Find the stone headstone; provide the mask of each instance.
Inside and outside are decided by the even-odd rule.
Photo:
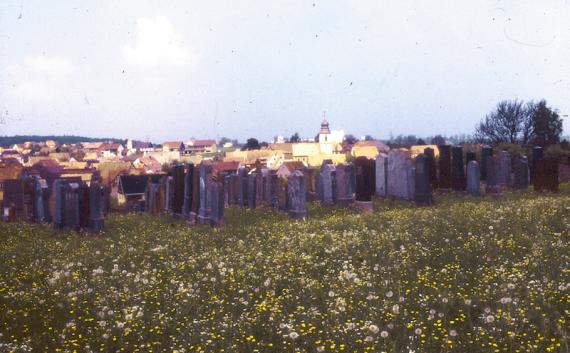
[[[437,169],[436,165],[435,152],[433,148],[424,148],[424,154],[428,157],[427,161],[429,165],[430,178],[430,182],[432,189],[432,191],[438,189]]]
[[[410,152],[406,150],[394,150],[389,152],[388,157],[388,196],[396,198],[408,199],[409,200],[413,198],[413,192],[411,188],[410,181],[412,177],[411,161]]]
[[[64,187],[64,195],[65,199],[64,206],[64,215],[63,219],[64,223],[64,228],[68,229],[75,230],[79,228],[79,183],[67,183]]]
[[[172,198],[171,209],[173,214],[179,216],[183,214],[183,208],[185,200],[185,169],[184,165],[180,164],[181,165],[175,165],[172,169]]]
[[[524,190],[528,188],[529,180],[529,171],[528,160],[526,156],[516,157],[514,163],[514,172],[513,189]]]
[[[478,196],[481,194],[480,187],[480,174],[479,165],[476,160],[472,160],[467,163],[467,193],[471,195]]]
[[[465,160],[466,166],[471,160],[475,161],[477,160],[476,153],[477,152],[471,151],[467,151]]]
[[[219,180],[220,176],[213,173],[209,175],[207,183],[207,187],[208,199],[211,206],[210,209],[210,213],[208,217],[211,226],[219,226],[223,225],[224,221],[224,195],[223,184]]]
[[[539,146],[537,146],[532,149],[533,154],[533,161],[542,160],[543,158],[543,148]]]
[[[271,171],[268,176],[269,180],[270,189],[269,194],[269,204],[272,209],[277,210],[279,209],[278,185],[278,176],[275,171]]]
[[[185,217],[189,217],[191,211],[193,198],[192,197],[192,193],[193,189],[192,185],[194,170],[194,163],[188,163],[186,172],[184,176],[184,193],[183,202],[182,213]]]
[[[443,145],[439,147],[439,173],[438,178],[439,188],[446,190],[451,189],[452,185],[451,166],[451,145]]]
[[[506,151],[502,151],[498,153],[500,163],[499,172],[499,177],[500,183],[504,186],[511,186],[512,182],[511,173],[511,159],[510,154]]]
[[[305,188],[306,186],[303,173],[298,170],[291,174],[288,178],[287,188],[288,208],[288,214],[293,218],[307,218],[306,197],[307,192]]]
[[[44,201],[44,190],[43,185],[40,178],[36,177],[34,180],[34,218],[36,222],[41,223],[46,220],[45,214]]]
[[[208,224],[210,219],[212,203],[210,190],[207,187],[208,181],[211,177],[212,171],[212,165],[203,163],[201,163],[199,168],[200,178],[200,207],[198,213],[198,222],[201,224]]]
[[[251,209],[255,209],[256,207],[256,199],[257,201],[256,192],[256,184],[257,174],[258,173],[254,172],[248,175],[247,196],[247,207]]]
[[[543,191],[558,192],[559,190],[559,184],[558,175],[559,171],[558,164],[558,159],[554,158],[543,158],[538,160],[534,161],[535,170],[534,179],[534,190],[539,192]]]
[[[486,146],[481,149],[481,180],[486,180],[487,172],[487,159],[493,156],[493,148],[488,146]]]
[[[367,202],[372,201],[372,196],[374,195],[376,186],[375,183],[375,173],[376,171],[375,160],[369,159],[365,157],[357,157],[354,163],[355,172],[356,180],[356,193],[355,197],[356,201]]]
[[[316,200],[322,203],[324,202],[324,194],[323,179],[322,172],[318,171],[320,172],[316,172],[315,179],[315,180]]]
[[[55,201],[54,214],[53,224],[55,229],[62,229],[64,226],[65,202],[65,193],[64,189],[66,184],[63,180],[55,179],[53,186],[53,196]]]
[[[89,207],[88,230],[98,232],[104,228],[104,214],[103,210],[104,206],[104,189],[101,183],[101,178],[99,173],[94,173],[92,176],[89,189]]]
[[[338,203],[342,205],[348,205],[354,202],[355,199],[352,190],[352,181],[351,174],[353,171],[353,164],[340,164],[336,166],[336,184],[335,182],[336,190],[336,198]]]
[[[316,193],[316,176],[317,170],[314,168],[308,167],[303,170],[307,193],[307,201],[316,201],[317,198]]]
[[[487,176],[485,192],[488,194],[493,195],[500,196],[502,193],[502,189],[500,181],[501,177],[500,165],[500,161],[499,156],[490,156],[486,159],[487,161]]]
[[[232,174],[229,174],[224,176],[224,202],[227,206],[228,205],[232,204],[233,198],[232,176]]]
[[[278,205],[278,209],[281,211],[287,211],[288,209],[288,199],[287,195],[288,183],[288,179],[283,177],[279,177],[277,181],[277,191]]]
[[[194,166],[192,174],[192,191],[191,195],[192,201],[190,207],[190,212],[189,219],[191,223],[196,223],[200,207],[200,166]]]
[[[335,201],[334,182],[335,174],[335,166],[332,164],[323,164],[321,174],[322,178],[323,198],[323,203],[327,205],[332,205]]]
[[[265,195],[264,196],[265,188],[263,176],[263,170],[261,170],[256,173],[255,185],[256,187],[256,205],[261,205],[264,203],[264,199]]]
[[[414,202],[418,205],[430,205],[433,203],[432,190],[430,180],[430,166],[429,159],[430,157],[425,154],[419,154],[415,160],[415,171]]]
[[[172,212],[173,203],[174,195],[174,183],[172,175],[165,178],[164,191],[164,197],[163,212],[167,214],[173,213]]]
[[[376,169],[375,174],[376,187],[375,192],[377,197],[387,197],[388,195],[387,191],[388,165],[388,155],[384,154],[385,153],[380,153],[376,159]]]
[[[90,187],[85,182],[79,183],[79,227],[82,229],[87,229],[89,224],[90,208]]]
[[[464,191],[466,186],[465,173],[464,169],[463,156],[463,151],[462,147],[458,146],[453,146],[451,150],[452,152],[452,189],[455,191]]]
[[[240,167],[238,170],[238,182],[239,186],[238,199],[238,205],[242,208],[244,208],[248,206],[248,176],[247,171],[245,167]]]

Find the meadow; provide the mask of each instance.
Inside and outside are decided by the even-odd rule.
[[[499,199],[449,195],[437,195],[435,207],[418,207],[403,201],[376,200],[374,215],[361,215],[349,209],[310,206],[308,220],[290,220],[287,215],[266,209],[246,210],[227,208],[225,228],[193,227],[167,216],[157,217],[133,214],[109,216],[104,235],[97,236],[55,231],[46,225],[15,223],[0,224],[0,352],[114,351],[135,352],[499,352],[570,352],[569,332],[570,308],[570,184],[566,184],[559,195],[511,192]]]

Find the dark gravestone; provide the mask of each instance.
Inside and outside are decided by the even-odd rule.
[[[43,207],[44,213],[44,221],[48,223],[51,223],[53,218],[50,209],[50,202],[52,191],[47,182],[47,180],[43,179],[39,179],[39,180],[42,190]]]
[[[248,202],[247,198],[248,192],[248,177],[246,168],[242,167],[241,166],[238,170],[238,183],[239,187],[238,198],[238,205],[242,208],[248,207],[247,206]]]
[[[537,146],[533,148],[532,153],[532,157],[531,176],[531,182],[534,186],[534,176],[536,169],[535,161],[538,161],[543,159],[544,158],[543,154],[543,148],[539,146]]]
[[[544,191],[557,192],[559,191],[558,168],[558,159],[554,158],[542,158],[534,162],[535,169],[534,180],[534,190],[540,192]]]
[[[156,201],[157,213],[163,213],[166,208],[167,200],[167,194],[166,185],[168,182],[168,176],[164,176],[162,177],[161,177],[159,182],[156,197]]]
[[[264,193],[265,189],[264,187],[263,170],[261,170],[256,173],[255,181],[256,195],[256,205],[262,205],[264,202]]]
[[[165,192],[164,193],[165,197],[164,204],[164,208],[163,212],[167,214],[171,214],[173,209],[173,202],[175,190],[174,189],[174,180],[172,176],[168,176],[165,180],[164,188]]]
[[[336,175],[335,181],[336,190],[335,194],[336,194],[337,203],[344,205],[348,205],[354,203],[354,196],[352,190],[352,185],[351,174],[354,167],[350,164],[340,164],[336,166],[335,176]]]
[[[288,187],[288,179],[283,177],[279,177],[277,181],[277,189],[278,209],[281,211],[287,211],[288,207],[287,189]]]
[[[177,165],[172,168],[172,187],[173,191],[172,196],[172,213],[179,216],[183,214],[183,209],[185,198],[185,169],[184,165]]]
[[[103,211],[104,205],[104,189],[101,183],[101,178],[98,173],[94,173],[91,179],[89,190],[89,210],[88,229],[91,231],[97,232],[101,231],[104,227],[104,215]]]
[[[34,218],[35,222],[41,223],[46,220],[45,214],[44,201],[44,190],[43,186],[42,179],[36,177],[32,180],[34,180]]]
[[[291,174],[288,178],[287,189],[288,207],[288,214],[293,218],[303,218],[307,217],[306,198],[307,193],[305,188],[306,186],[303,173],[297,170]]]
[[[419,154],[415,160],[415,185],[414,202],[418,205],[423,205],[421,206],[430,205],[433,203],[432,190],[430,180],[430,168],[429,157],[425,154]]]
[[[316,196],[316,179],[317,169],[313,168],[308,167],[310,168],[305,168],[303,171],[305,178],[304,178],[306,186],[307,196],[307,201],[315,201],[317,197]]]
[[[278,180],[279,178],[275,171],[271,171],[269,175],[268,175],[270,187],[270,207],[275,210],[279,210],[278,186]]]
[[[316,173],[315,180],[316,200],[322,203],[324,202],[324,198],[323,179],[322,172],[319,171]]]
[[[254,172],[250,174],[249,173],[247,180],[248,181],[247,188],[247,207],[251,209],[255,209],[256,207],[256,184],[257,174],[258,173]]]
[[[193,162],[187,164],[186,172],[184,176],[184,190],[182,212],[183,216],[188,218],[192,207],[192,200],[193,202],[192,193],[192,184],[194,171],[195,171]]]
[[[86,183],[82,182],[79,188],[79,226],[82,230],[88,228],[89,219],[90,211],[90,187]]]
[[[375,181],[375,193],[377,197],[385,197],[389,194],[387,193],[388,179],[388,156],[382,153],[377,156],[376,160]]]
[[[427,157],[427,161],[429,165],[430,181],[430,185],[431,183],[432,190],[436,190],[438,188],[437,169],[436,165],[435,152],[433,148],[424,148],[424,153]]]
[[[232,174],[231,174],[224,176],[224,201],[225,205],[229,205],[232,204],[233,199]]]
[[[524,190],[528,188],[529,178],[529,171],[528,160],[526,156],[516,157],[514,163],[514,175],[513,188],[519,190]]]
[[[207,185],[209,195],[208,199],[211,200],[211,212],[209,216],[210,221],[210,225],[215,227],[224,225],[224,192],[223,185],[221,182],[221,176],[214,173],[210,175]]]
[[[35,183],[32,177],[26,176],[22,178],[23,186],[23,219],[29,222],[33,222],[35,218],[34,217],[34,201]]]
[[[64,215],[63,219],[64,223],[64,228],[73,230],[77,230],[79,227],[79,183],[67,183],[64,187],[64,196],[65,200]]]
[[[267,207],[272,207],[272,196],[271,175],[271,171],[268,169],[264,169],[262,173],[264,188],[264,199],[263,201]]]
[[[356,201],[367,202],[372,201],[372,197],[375,191],[375,180],[374,176],[376,167],[374,160],[367,159],[366,157],[357,157],[354,164],[356,176]]]
[[[4,190],[3,191],[4,196],[3,205],[5,214],[9,221],[14,221],[19,218],[23,217],[24,197],[24,188],[23,183],[21,179],[16,179],[12,180],[3,180],[3,186]]]
[[[480,174],[479,165],[476,160],[472,160],[467,163],[467,193],[471,195],[478,196],[481,194],[480,187]]]
[[[486,146],[482,148],[481,153],[481,180],[487,181],[487,170],[488,158],[492,157],[493,155],[493,148],[488,146]]]
[[[487,161],[487,177],[486,186],[485,190],[487,194],[499,196],[502,194],[502,189],[500,181],[500,161],[498,156],[491,156],[486,159]]]
[[[462,147],[458,146],[452,146],[452,189],[455,191],[464,191],[466,186],[465,173],[464,169],[463,156],[463,151]]]
[[[467,153],[466,151],[466,159],[465,163],[466,165],[471,161],[475,161],[477,160],[476,156],[476,152],[472,151],[468,151]]]
[[[447,145],[443,145],[438,147],[440,152],[439,157],[439,174],[438,178],[439,188],[444,190],[451,189],[452,185],[451,170],[451,146]]]
[[[398,198],[412,200],[414,196],[413,193],[412,186],[415,186],[415,178],[413,178],[412,163],[410,156],[410,152],[406,150],[394,150],[389,152],[388,157],[388,175],[387,180],[388,184],[387,189],[388,196]],[[412,180],[414,185],[409,181]]]

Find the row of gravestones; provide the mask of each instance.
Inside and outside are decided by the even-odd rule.
[[[38,223],[52,223],[55,229],[85,230],[96,232],[102,231],[104,227],[104,215],[108,205],[108,195],[107,188],[103,187],[99,173],[94,173],[89,185],[79,180],[57,179],[53,182],[52,189],[49,188],[45,179],[34,176],[5,182],[4,188],[10,189],[12,195],[5,200],[4,211],[4,220],[13,221],[20,217],[26,221]],[[22,206],[17,207],[16,202]],[[20,200],[10,201],[17,198]]]

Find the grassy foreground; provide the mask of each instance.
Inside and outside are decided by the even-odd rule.
[[[57,232],[44,225],[0,224],[0,351],[52,351],[305,352],[569,352],[570,302],[570,184],[559,195],[509,194],[501,199],[440,196],[435,207],[419,208],[405,202],[377,200],[375,215],[363,216],[346,209],[311,207],[308,221],[292,221],[285,215],[262,209],[250,210],[228,209],[226,228],[189,227],[168,217],[156,218],[145,215],[111,216],[104,236],[96,237]]]

